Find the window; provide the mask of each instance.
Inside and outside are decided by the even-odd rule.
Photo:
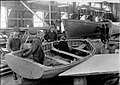
[[[42,21],[35,15],[33,16],[34,20],[34,27],[43,27],[44,26]],[[44,19],[44,13],[42,12],[36,12],[37,15],[42,19]]]
[[[0,22],[1,28],[2,29],[7,27],[7,11],[5,7],[1,7],[1,14],[0,18],[1,16],[1,22],[0,20],[1,24]]]
[[[100,8],[100,4],[95,3],[91,3],[92,7]]]
[[[61,19],[66,19],[68,19],[68,15],[67,12],[61,12]],[[62,20],[61,25],[61,31],[63,32],[65,30],[64,27],[63,20]]]

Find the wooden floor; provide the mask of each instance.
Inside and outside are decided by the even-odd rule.
[[[61,77],[55,77],[47,79],[40,80],[40,82],[36,85],[73,85],[73,77],[63,77],[65,78]],[[1,85],[22,85],[20,82],[20,80],[14,80],[12,76],[13,75],[7,75],[9,76],[2,77],[1,80]],[[28,85],[30,84],[26,84],[24,85]],[[62,82],[61,83],[61,81],[62,81]],[[33,84],[32,83],[32,85],[33,85]]]
[[[16,80],[15,81],[12,74],[8,75],[7,75],[3,77],[1,77],[1,85],[20,85],[21,81],[20,79]]]
[[[40,80],[40,82],[36,85],[77,85],[72,83],[74,83],[74,79],[76,78],[80,78],[81,77],[67,76],[59,76],[57,77],[56,77],[48,79]],[[108,75],[112,75],[110,74],[105,74],[103,75],[96,75],[86,76],[87,81],[87,85],[103,85],[103,79],[107,77]],[[9,75],[9,76],[2,77],[1,80],[1,85],[23,85],[19,83],[21,82],[19,80],[17,81],[14,80],[12,76],[13,75]],[[28,85],[30,84],[26,84],[24,85]],[[81,85],[80,83],[79,85]]]
[[[7,75],[9,76],[1,77],[1,85],[15,85],[15,82],[12,76],[13,75]]]

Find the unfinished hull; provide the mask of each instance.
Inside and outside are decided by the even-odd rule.
[[[50,78],[56,76],[61,73],[81,63],[87,60],[94,55],[95,51],[95,49],[89,41],[85,40],[79,40],[76,39],[72,40],[68,40],[68,44],[70,45],[74,48],[77,48],[78,50],[82,51],[80,50],[82,49],[79,49],[76,47],[78,47],[85,43],[86,45],[85,47],[81,48],[84,50],[86,49],[83,48],[87,47],[88,50],[85,51],[89,51],[89,52],[86,56],[82,57],[82,55],[80,56],[70,53],[63,51],[61,51],[55,48],[54,45],[55,44],[60,42],[55,42],[47,43],[42,46],[45,54],[45,59],[44,63],[43,65],[32,60],[26,58],[22,58],[11,54],[7,54],[5,57],[6,62],[11,69],[19,75],[25,78],[32,79],[36,79],[43,78],[41,79]],[[62,55],[58,55],[60,54],[63,54],[65,56],[70,56],[76,59],[74,60],[76,61],[69,62],[64,59],[63,59]],[[47,63],[45,63],[46,60],[49,60],[49,62],[53,64],[52,65]],[[51,52],[51,50],[54,50],[57,54]],[[52,63],[54,61],[55,62],[57,63]]]
[[[116,34],[120,34],[120,22],[112,22],[112,27],[111,31],[112,35]]]
[[[64,22],[64,26],[66,34],[68,38],[80,38],[82,36],[96,35],[100,34],[100,33],[96,31],[96,27],[99,25],[104,24],[109,24],[110,28],[111,27],[110,23],[111,25],[111,22],[94,22],[86,20],[73,20],[65,19]]]

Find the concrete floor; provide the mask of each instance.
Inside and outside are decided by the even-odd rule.
[[[57,77],[58,78],[54,77],[54,78],[50,78],[50,79],[42,79],[42,80],[40,80],[40,82],[37,85],[73,85],[73,78],[72,77]],[[8,75],[4,77],[1,77],[1,85],[23,85],[21,84],[21,80],[19,79],[18,80],[14,80],[13,76],[12,75]],[[33,85],[33,84],[30,84]],[[27,85],[29,85],[27,84]],[[36,84],[35,85],[36,85]]]
[[[9,76],[1,77],[1,85],[16,85],[16,83],[13,78],[12,75],[7,75]]]
[[[21,79],[16,80],[15,81],[13,76],[14,75],[10,74],[8,75],[7,75],[3,77],[1,77],[1,85],[21,85]]]
[[[57,77],[46,79],[41,79],[38,84],[36,84],[35,85],[69,85],[74,85],[74,79],[76,78],[80,78],[80,76],[75,76],[77,77],[73,76],[60,76],[62,77]],[[112,74],[103,74],[105,75],[101,74],[103,75],[94,75],[86,76],[87,81],[87,85],[104,85],[102,84],[106,81],[105,80],[106,77],[111,75]],[[1,85],[22,85],[19,78],[19,80],[14,80],[12,76],[13,75],[7,75],[9,76],[2,77],[1,80]],[[24,84],[25,85],[29,85],[29,84]],[[111,78],[113,76],[109,77]],[[30,84],[31,85],[35,84],[33,84]]]

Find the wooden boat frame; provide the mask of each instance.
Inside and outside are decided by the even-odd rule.
[[[87,56],[83,59],[81,59],[77,61],[73,62],[70,64],[68,64],[64,66],[54,68],[50,70],[46,70],[41,78],[48,78],[53,77],[71,68],[72,67],[73,67],[85,61],[91,57],[95,54],[95,48],[94,47],[88,40],[84,39],[68,39],[70,40],[66,40],[68,41],[68,45],[75,47],[79,46],[81,41],[85,42],[83,41],[85,41],[89,43],[92,47],[93,49],[91,53],[89,53],[91,54]],[[43,45],[43,49],[46,55],[47,55],[48,51],[52,49],[50,48],[54,49],[52,48],[57,49],[53,47],[53,44],[57,43],[60,41],[57,41],[53,42],[47,43]]]
[[[92,57],[95,53],[95,49],[93,45],[87,40],[79,39],[71,39],[67,40],[67,41],[70,46],[76,47],[81,45],[82,43],[80,42],[86,42],[86,44],[90,46],[90,51],[89,55],[88,55],[84,57],[79,56],[75,57],[77,56],[74,54],[69,53],[64,51],[61,51],[55,48],[54,45],[55,44],[59,42],[59,41],[52,42],[46,43],[43,44],[42,47],[45,54],[45,58],[50,58],[48,59],[56,60],[58,62],[60,62],[58,60],[60,59],[57,60],[55,59],[58,59],[53,57],[54,56],[49,56],[51,50],[56,50],[56,52],[58,52],[62,53],[66,55],[68,55],[75,58],[76,60],[77,58],[77,60],[70,63],[62,62],[61,62],[63,65],[53,67],[51,66],[47,66],[40,64],[35,62],[37,64],[39,64],[40,68],[43,68],[44,72],[43,70],[43,73],[40,78],[41,78],[41,79],[50,78],[56,76],[65,71],[83,62],[87,60]],[[28,60],[23,58],[22,59],[29,61],[29,58]],[[33,62],[34,61],[31,61],[29,62]],[[36,79],[40,79],[38,78],[36,78]],[[35,78],[31,78],[34,79],[35,79]],[[81,58],[78,58],[79,57]],[[8,65],[9,67],[9,64]]]

